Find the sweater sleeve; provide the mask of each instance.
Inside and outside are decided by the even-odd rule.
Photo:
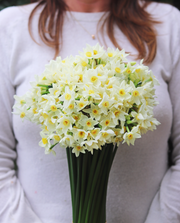
[[[13,7],[4,10],[0,12],[0,112],[1,116],[0,121],[0,223],[25,223],[42,223],[41,221],[32,209],[26,197],[19,181],[16,175],[14,164],[16,157],[16,141],[13,132],[12,113],[12,107],[14,102],[13,97],[15,93],[15,89],[12,83],[10,76],[10,68],[9,64],[11,47],[13,35],[10,37],[7,31],[9,24],[14,19],[13,14],[14,10]],[[13,32],[11,29],[11,35]]]
[[[171,46],[171,50],[172,66],[173,67],[170,81],[169,82],[169,92],[171,100],[173,113],[173,122],[171,134],[171,140],[173,145],[173,149],[171,159],[172,164],[165,175],[161,183],[159,190],[154,198],[152,203],[148,214],[145,223],[152,223],[156,222],[161,223],[180,223],[180,90],[180,31],[180,11],[174,8],[173,11],[174,20],[172,23]]]

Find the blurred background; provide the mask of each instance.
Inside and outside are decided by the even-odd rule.
[[[0,0],[0,10],[9,6],[21,5],[30,3],[30,0]],[[171,4],[178,8],[180,11],[180,0],[158,0],[155,2],[163,2]]]

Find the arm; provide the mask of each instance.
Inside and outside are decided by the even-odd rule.
[[[10,56],[11,42],[6,31],[7,21],[10,16],[12,16],[11,11],[13,9],[7,9],[0,12],[0,116],[1,114],[0,123],[0,223],[25,223],[42,223],[41,221],[31,208],[31,207],[16,176],[16,173],[14,169],[14,162],[16,158],[16,153],[15,149],[16,143],[15,138],[13,133],[12,116],[12,107],[14,102],[13,97],[15,93],[14,87],[10,78],[9,71]]]
[[[173,33],[171,45],[171,54],[173,66],[172,74],[171,79],[169,82],[169,93],[171,98],[173,113],[173,123],[172,127],[171,138],[173,145],[172,157],[171,157],[173,165],[169,168],[163,179],[161,183],[160,188],[154,199],[152,203],[145,223],[179,223],[180,221],[180,12],[174,8],[174,21],[172,25],[173,27]]]

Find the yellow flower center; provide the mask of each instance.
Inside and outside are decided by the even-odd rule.
[[[130,71],[132,70],[128,69],[125,71],[129,74],[132,72]]]
[[[37,111],[37,108],[33,108],[33,113],[35,114],[39,113]]]
[[[20,117],[20,118],[24,118],[25,117],[25,113],[23,112],[21,112]]]
[[[90,82],[95,82],[98,78],[96,76],[92,76],[90,80],[92,81]]]
[[[118,131],[114,131],[115,135],[117,136],[118,135]]]
[[[103,132],[102,135],[104,138],[108,136],[109,134],[107,132]]]
[[[58,135],[54,135],[54,139],[58,141],[60,140],[60,137]]]
[[[79,105],[80,108],[83,108],[85,104],[82,102],[80,102]]]
[[[136,90],[134,91],[133,92],[133,96],[136,96],[134,97],[139,96],[139,92]]]
[[[82,148],[81,146],[77,146],[76,148],[79,152]]]
[[[55,96],[56,94],[58,91],[59,90],[55,90],[54,93]]]
[[[86,56],[89,57],[93,56],[92,55],[92,53],[90,52],[86,52]]]
[[[105,107],[109,107],[109,103],[110,102],[107,101],[103,102],[102,106],[103,105]]]
[[[93,90],[89,90],[89,94],[94,94],[94,91]]]
[[[46,127],[45,125],[45,130],[48,131],[47,125]]]
[[[62,60],[62,63],[65,63],[65,60]]]
[[[118,74],[119,73],[121,72],[121,69],[118,67],[116,67],[115,70]]]
[[[112,89],[113,87],[114,86],[110,85],[106,88],[108,89]]]
[[[24,100],[20,100],[20,104],[22,105],[26,103],[25,102]]]
[[[128,137],[129,140],[133,139],[133,135],[134,134],[130,133],[129,132]]]
[[[116,110],[115,112],[114,110],[114,114],[117,118],[119,116],[120,112],[121,111]]]
[[[91,127],[91,122],[89,121],[87,121],[86,124],[88,127]]]
[[[45,113],[42,114],[42,115],[44,119],[47,119],[48,117],[49,116]]]
[[[48,142],[48,140],[46,138],[42,138],[42,140],[43,144],[47,144]]]
[[[70,123],[71,122],[67,119],[66,118],[63,122],[64,127],[65,126],[68,126]]]
[[[103,94],[101,93],[99,93],[99,95],[102,99],[103,98]]]
[[[138,69],[134,70],[138,73],[139,73],[141,69],[140,68]]]
[[[84,138],[85,134],[85,132],[81,131],[80,130],[78,134],[79,138]]]
[[[98,114],[98,110],[96,109],[94,109],[92,110],[93,114],[97,115]]]
[[[54,124],[51,119],[47,120],[49,121],[49,123],[53,125]]]
[[[79,117],[77,116],[72,117],[77,121],[79,120]]]
[[[94,135],[96,135],[97,131],[96,129],[95,129],[90,132]]]
[[[79,81],[81,81],[82,83],[83,79],[83,75],[81,74],[77,75],[79,76]]]
[[[98,76],[102,76],[99,72],[97,75]]]
[[[72,105],[71,103],[68,108],[71,109],[75,108],[74,107],[73,103]]]
[[[45,102],[49,101],[43,97],[42,96],[42,101],[47,101]]]
[[[94,55],[97,55],[98,51],[97,53],[97,50],[93,50]]]
[[[106,120],[105,123],[106,127],[107,126],[110,124],[110,120]]]
[[[110,57],[113,57],[113,53],[108,53],[109,58]]]
[[[84,60],[81,64],[83,67],[87,66],[87,64]]]
[[[125,95],[125,90],[124,89],[120,89],[119,93],[121,96]]]
[[[70,100],[71,99],[71,95],[68,93],[66,93],[65,98],[65,100]]]
[[[51,108],[51,110],[55,112],[57,109],[58,108],[54,105],[52,105]]]

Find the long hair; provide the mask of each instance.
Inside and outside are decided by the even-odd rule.
[[[118,27],[124,34],[132,45],[136,48],[138,52],[137,59],[141,59],[144,58],[144,62],[148,64],[152,62],[156,55],[157,44],[156,37],[156,32],[154,28],[155,23],[156,24],[160,22],[154,20],[151,16],[145,9],[151,2],[147,1],[143,4],[140,3],[139,0],[110,0],[110,12],[107,17],[102,24],[101,28],[101,32],[103,32],[105,26],[107,26],[107,34],[115,47],[121,49],[119,45],[117,40],[114,35],[114,25],[115,23]],[[39,7],[43,6],[43,10],[41,11],[38,24],[38,28],[39,34],[43,42],[47,45],[55,49],[55,57],[59,54],[62,43],[63,14],[68,8],[63,0],[31,0],[31,2],[39,2],[32,11],[29,18],[29,31],[32,38],[33,38],[31,28],[32,19],[36,11]]]

